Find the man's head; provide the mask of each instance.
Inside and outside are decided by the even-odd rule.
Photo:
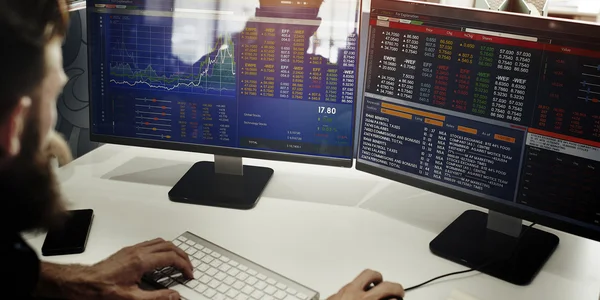
[[[2,209],[7,214],[16,215],[18,221],[11,230],[26,230],[49,226],[63,210],[48,159],[44,152],[56,121],[56,101],[67,79],[62,67],[62,43],[67,27],[67,7],[64,0],[0,0],[0,56],[3,60],[0,75],[0,192],[8,209]]]

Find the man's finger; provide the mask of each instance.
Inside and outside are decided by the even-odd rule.
[[[404,297],[404,289],[400,284],[388,282],[382,282],[367,292],[367,299],[372,300],[377,300],[389,298],[400,297]]]
[[[158,243],[144,248],[145,253],[150,253],[167,252],[172,251],[176,253],[181,257],[191,263],[189,259],[189,256],[182,250],[171,242],[161,242],[163,243]]]
[[[352,283],[354,285],[364,290],[368,289],[368,287],[372,284],[376,285],[383,281],[383,278],[381,273],[371,270],[366,269],[362,273],[358,275]]]
[[[134,247],[139,248],[146,247],[161,243],[165,242],[165,240],[161,238],[155,238],[157,239],[150,240],[134,245]]]
[[[152,291],[146,291],[139,289],[132,294],[134,299],[139,300],[179,300],[180,298],[179,293],[173,290],[165,289],[158,290]]]
[[[144,264],[142,267],[144,273],[151,271],[157,268],[162,267],[172,266],[182,271],[184,275],[188,278],[193,278],[193,268],[189,260],[184,259],[174,252],[165,252],[151,253],[143,255],[142,263]]]

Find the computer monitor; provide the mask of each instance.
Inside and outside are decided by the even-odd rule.
[[[360,12],[361,0],[206,0],[143,0],[137,1],[87,0],[91,140],[99,142],[215,154],[215,162],[199,162],[168,192],[172,201],[239,208],[252,208],[272,175],[273,169],[242,165],[242,157],[289,161],[347,167],[352,167]]]
[[[506,13],[405,1],[373,0],[371,8],[366,74],[357,162],[358,169],[489,209],[489,214],[476,210],[466,211],[429,244],[431,251],[438,255],[516,284],[528,284],[557,247],[559,239],[553,234],[521,225],[524,219],[600,242],[600,25]]]

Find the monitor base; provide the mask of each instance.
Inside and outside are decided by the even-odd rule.
[[[430,243],[430,250],[436,255],[468,267],[517,285],[529,285],[559,244],[559,239],[556,235],[533,228],[529,228],[521,225],[522,233],[518,238],[488,228],[488,214],[478,211],[470,210],[465,212],[451,224]]]
[[[169,199],[174,202],[238,209],[250,209],[255,207],[264,189],[275,171],[269,168],[251,166],[240,166],[240,174],[216,172],[216,163],[210,162],[198,162],[187,172],[169,192]]]

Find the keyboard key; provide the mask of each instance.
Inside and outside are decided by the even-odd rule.
[[[276,286],[277,288],[283,290],[287,289],[287,286],[285,284],[281,283],[277,283]]]
[[[216,252],[212,252],[211,255],[216,258],[220,258],[221,256],[222,255]]]
[[[209,268],[210,270],[210,266],[208,264],[204,264],[204,263],[200,265],[197,269],[201,271],[202,272],[206,272]]]
[[[208,264],[210,263],[215,259],[210,256],[207,255],[203,257],[202,260],[203,262]]]
[[[201,259],[206,255],[203,252],[199,251],[198,251],[192,256],[197,259]]]
[[[249,275],[255,276],[259,273],[258,272],[252,269],[248,269],[247,272]]]
[[[238,280],[239,281],[237,281],[233,284],[233,288],[238,289],[236,290],[240,290],[246,285],[243,282]]]
[[[233,289],[229,289],[226,295],[228,295],[226,296],[230,298],[234,298],[240,293],[237,290]]]
[[[237,262],[232,260],[231,259],[228,263],[234,267],[236,267],[240,264]]]
[[[291,295],[289,295],[283,300],[299,300],[299,299]]]
[[[269,278],[265,281],[271,285],[274,285],[278,282],[274,280],[275,279]]]
[[[295,296],[302,300],[304,300],[308,299],[308,296],[302,293],[299,293]]]
[[[248,267],[242,264],[241,263],[238,267],[238,269],[242,270],[240,271],[244,271],[248,270]]]
[[[201,261],[196,259],[192,259],[191,262],[193,267],[196,268],[203,263]]]
[[[224,264],[219,260],[216,259],[214,260],[209,264],[213,267],[217,268],[221,265]]]
[[[212,252],[212,250],[207,248],[202,249],[203,252],[207,254],[211,254]]]
[[[250,276],[245,273],[241,272],[235,277],[238,279],[242,281],[246,280],[246,279]]]
[[[230,261],[230,260],[229,258],[225,256],[222,256],[221,255],[220,260],[226,263]]]
[[[250,276],[251,277],[248,277],[245,281],[247,284],[252,285],[256,284],[258,281],[259,280],[254,277]]]
[[[249,297],[246,295],[242,293],[239,293],[235,298],[235,300],[248,300]]]
[[[274,295],[275,298],[282,300],[287,296],[287,293],[283,292],[285,291],[278,290]]]
[[[195,242],[191,240],[187,240],[186,243],[187,244],[191,246],[194,246],[196,243]]]
[[[226,300],[226,296],[222,294],[217,293],[212,299],[213,300]]]
[[[191,247],[189,247],[186,251],[185,249],[185,253],[191,256],[197,252],[197,250],[195,248]]]
[[[189,247],[190,246],[186,244],[182,244],[178,246],[181,250],[186,251]]]
[[[208,287],[205,285],[201,283],[197,286],[196,286],[195,290],[199,292],[199,293],[203,293]]]
[[[239,275],[237,274],[241,272],[239,270],[235,268],[231,268],[227,273],[232,276],[234,276]]]
[[[298,292],[292,288],[287,288],[286,291],[288,294],[294,295]]]
[[[203,276],[203,273],[201,271],[197,270],[196,269],[193,273],[194,278],[197,279],[198,279]]]
[[[246,285],[241,291],[246,294],[249,295],[251,295],[255,290],[252,286],[248,285]]]
[[[212,278],[206,274],[202,276],[199,280],[201,282],[205,284],[208,284],[211,280],[212,282]]]
[[[266,283],[262,281],[258,281],[254,286],[255,288],[259,290],[263,290],[263,289],[268,286],[267,285]]]
[[[197,245],[194,245],[194,249],[195,247],[197,250],[201,250],[205,247],[199,244],[195,244]]]
[[[278,290],[273,286],[269,286],[264,289],[264,292],[270,295],[272,295]]]
[[[229,264],[224,263],[219,267],[219,271],[220,270],[224,272],[227,272],[228,271],[232,268]]]
[[[177,239],[182,242],[186,242],[187,240],[188,239],[182,236],[179,236]]]
[[[173,281],[168,277],[165,277],[158,279],[156,282],[162,285],[166,285],[167,283]]]
[[[234,277],[228,276],[223,281],[223,282],[228,285],[230,285],[230,286],[234,284],[236,280]],[[232,296],[231,298],[235,297],[236,296]]]
[[[257,276],[258,279],[264,281],[267,279],[267,276],[261,273],[260,272]]]
[[[222,281],[228,276],[225,273],[221,272],[218,273],[213,277],[220,281]]]
[[[225,284],[221,284],[217,289],[218,292],[222,294],[225,294],[230,288],[229,286]]]
[[[269,295],[265,295],[262,300],[274,300],[274,297],[273,297]]]
[[[195,280],[191,280],[189,281],[185,284],[185,285],[193,289],[198,286],[199,283],[200,285],[199,281]]]
[[[264,296],[264,293],[260,291],[255,291],[251,294],[252,298],[259,300]]]
[[[222,284],[221,283],[219,280],[213,279],[208,283],[208,286],[214,289],[215,289]]]
[[[181,241],[177,240],[176,240],[174,241],[173,242],[173,243],[175,246],[179,246],[183,243]]]
[[[216,291],[210,288],[209,288],[202,294],[209,298],[212,298],[216,293]]]
[[[214,268],[210,268],[207,272],[206,270],[206,274],[210,275],[208,276],[213,276],[218,273],[218,270]]]

